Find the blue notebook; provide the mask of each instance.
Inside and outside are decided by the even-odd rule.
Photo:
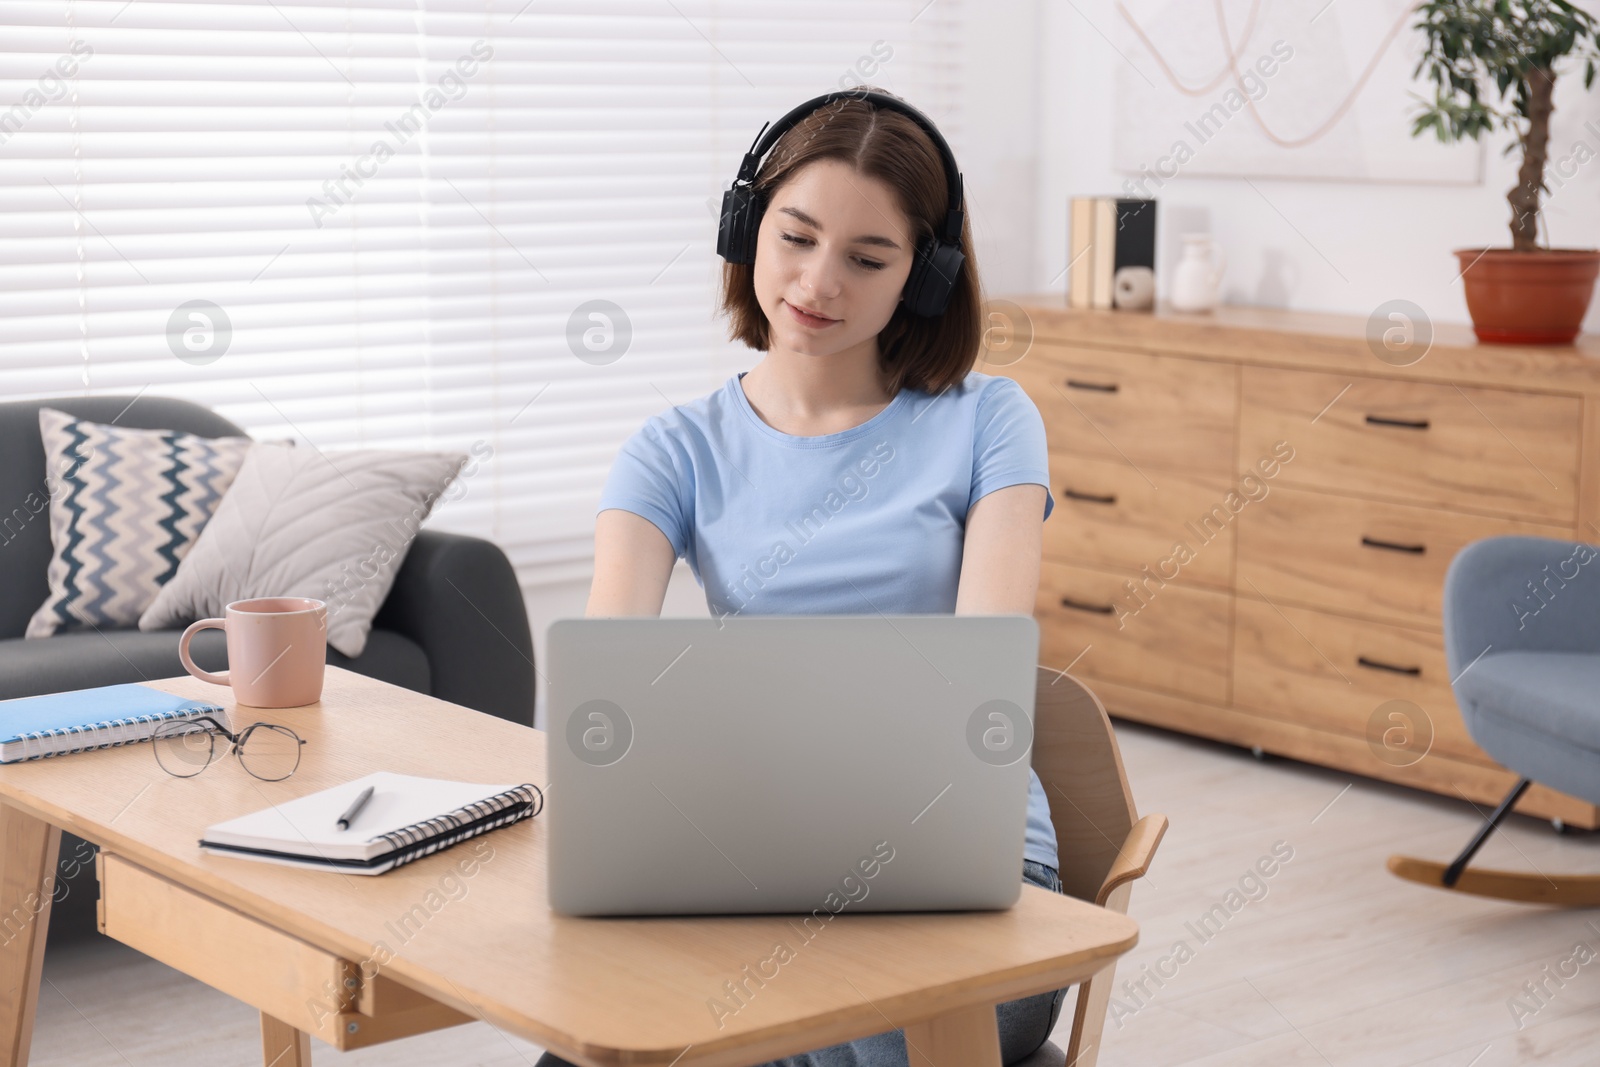
[[[142,684],[129,683],[0,701],[0,763],[11,763],[94,749],[112,747],[149,740],[154,731],[165,722],[223,713],[222,705],[178,697]]]

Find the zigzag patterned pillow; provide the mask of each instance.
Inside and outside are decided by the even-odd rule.
[[[248,437],[207,438],[177,431],[131,429],[81,420],[57,410],[40,408],[40,425],[48,472],[64,472],[49,477],[51,535],[54,552],[48,568],[49,596],[29,621],[25,637],[40,638],[80,629],[132,627],[169,579],[217,507],[254,442]]]

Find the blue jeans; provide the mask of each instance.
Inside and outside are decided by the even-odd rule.
[[[996,1009],[1002,1064],[1017,1063],[1030,1055],[1044,1043],[1056,1024],[1069,987],[999,1004]],[[908,1059],[902,1030],[893,1030],[764,1064],[760,1067],[908,1067]],[[1026,859],[1023,864],[1023,879],[1030,883],[1060,893],[1062,886],[1056,869]],[[566,1061],[546,1052],[535,1067],[573,1067]]]

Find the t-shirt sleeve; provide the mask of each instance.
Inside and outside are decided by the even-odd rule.
[[[602,491],[597,511],[620,509],[639,515],[656,525],[667,538],[677,557],[684,557],[687,549],[692,493],[692,468],[680,447],[663,433],[660,426],[652,419],[624,442],[614,461]]]
[[[1046,488],[1046,500],[1042,522],[1050,516],[1055,504],[1050,487],[1047,437],[1042,417],[1033,401],[1014,379],[999,377],[978,401],[974,439],[973,476],[969,508],[990,492],[1016,484],[1040,484]]]

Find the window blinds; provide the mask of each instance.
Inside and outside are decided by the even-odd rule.
[[[362,0],[232,3],[137,0],[6,0],[0,13],[0,389],[5,399],[107,393],[179,396],[211,406],[257,437],[294,437],[326,452],[359,447],[466,450],[480,460],[440,505],[429,525],[491,538],[508,553],[525,588],[589,575],[597,495],[620,442],[651,414],[707,393],[760,355],[728,343],[716,313],[715,217],[721,194],[760,127],[811,95],[866,81],[892,89],[932,115],[959,155],[962,133],[958,0],[720,0]]]

